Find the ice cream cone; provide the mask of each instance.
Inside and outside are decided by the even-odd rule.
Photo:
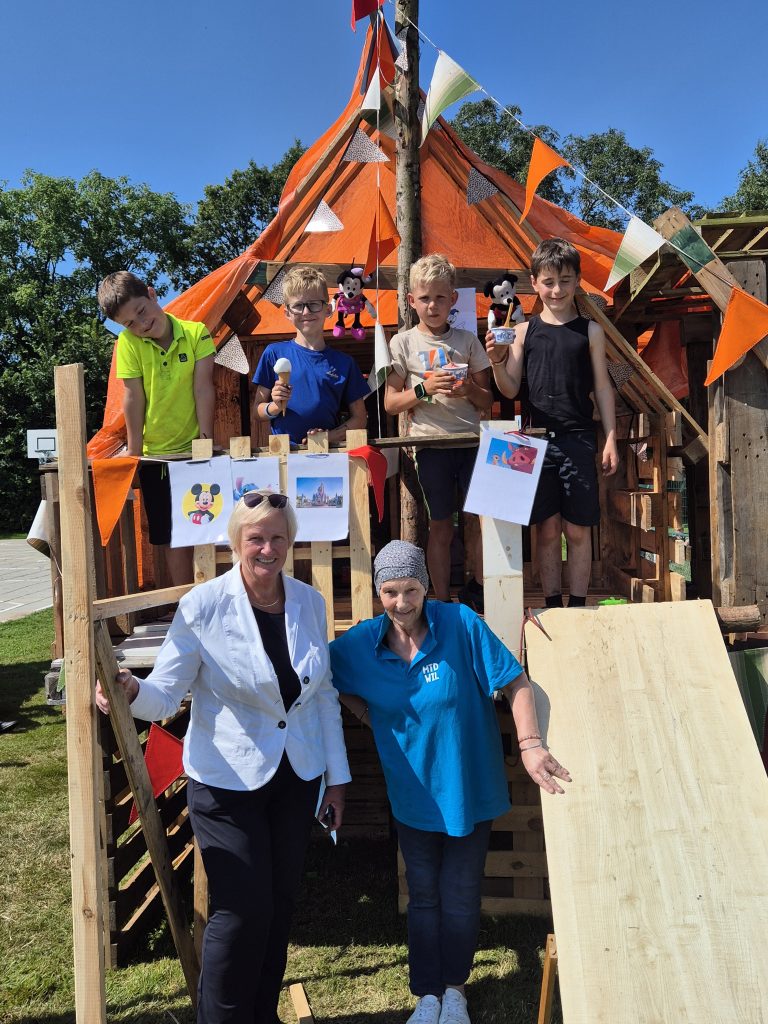
[[[274,370],[278,378],[284,385],[288,386],[290,382],[292,367],[290,361],[284,357],[277,360],[274,366]],[[288,400],[277,403],[280,413],[285,414]]]

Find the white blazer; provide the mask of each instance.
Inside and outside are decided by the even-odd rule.
[[[273,777],[285,751],[296,774],[307,781],[324,773],[327,786],[350,782],[338,697],[331,680],[324,600],[312,587],[284,575],[286,632],[291,663],[301,682],[301,693],[286,713],[275,671],[267,656],[237,564],[225,574],[193,588],[182,599],[151,673],[143,682],[130,710],[135,718],[153,721],[172,716],[188,691],[192,694],[190,721],[184,742],[183,761],[187,775],[207,785],[239,791],[258,789]]]

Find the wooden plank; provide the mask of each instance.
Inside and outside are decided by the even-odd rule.
[[[632,567],[628,569],[615,566],[608,566],[608,581],[613,592],[617,595],[625,598],[629,601],[637,603],[651,603],[657,598],[654,586],[655,581],[641,578],[637,574],[636,568]]]
[[[54,369],[56,417],[58,434],[63,598],[63,622],[67,699],[66,729],[74,956],[75,1013],[77,1024],[106,1024],[104,910],[98,805],[100,761],[93,690],[95,675],[94,634],[90,610],[94,595],[93,577],[89,571],[94,545],[91,520],[90,492],[85,454],[85,408],[82,364],[58,366]]]
[[[550,1024],[554,998],[555,983],[557,972],[557,948],[554,934],[549,934],[547,938],[543,970],[542,985],[537,1024]]]
[[[372,571],[372,553],[368,475],[366,464],[362,460],[352,459],[349,464],[350,482],[349,554],[350,564],[352,616],[353,621],[362,621],[373,617]],[[367,432],[363,430],[349,430],[346,437],[348,450],[367,445]],[[333,553],[336,557],[342,552],[339,548],[334,548]]]
[[[186,584],[112,598],[97,600],[93,602],[93,615],[94,621],[102,621],[117,616],[161,606],[178,602],[182,596],[192,589],[193,584]]]
[[[289,993],[297,1018],[298,1024],[314,1024],[315,1021],[303,984],[299,983],[295,983],[289,986]]]
[[[255,275],[251,278],[252,283],[269,284],[284,266],[297,267],[310,266],[324,275],[330,289],[337,290],[337,276],[344,270],[348,268],[349,264],[335,263],[319,263],[307,264],[296,262],[288,264],[282,261],[274,261],[265,260],[259,262]],[[471,287],[482,293],[486,282],[497,277],[499,273],[499,268],[469,267],[456,267],[456,288]],[[377,273],[380,290],[398,290],[398,267],[381,265]],[[528,268],[520,268],[511,270],[518,278],[516,294],[533,295],[533,289],[530,283],[530,272]]]
[[[637,527],[646,531],[656,526],[661,517],[661,495],[645,491],[608,490],[607,495],[607,507],[609,516],[619,522],[629,526]]]
[[[97,628],[95,638],[96,662],[99,678],[110,702],[110,718],[130,783],[147,846],[163,900],[171,932],[184,975],[191,1001],[196,1006],[199,965],[169,853],[165,830],[160,817],[133,719],[124,691],[115,682],[118,666],[106,626],[102,621]]]
[[[42,474],[43,492],[46,502],[46,526],[50,553],[54,636],[52,648],[52,660],[64,657],[63,602],[63,590],[61,574],[62,557],[61,552],[61,536],[58,469],[52,469]]]
[[[326,606],[328,641],[335,639],[334,610],[333,579],[332,565],[333,561],[331,542],[312,541],[310,546],[312,559],[312,586],[323,596]],[[307,441],[307,447],[308,453],[327,453],[329,449],[327,430],[308,436]]]
[[[216,546],[212,544],[193,546],[193,578],[195,585],[214,578],[216,574]],[[200,438],[192,440],[192,460],[210,460],[213,456],[213,439]]]
[[[481,912],[491,916],[524,915],[551,918],[551,908],[550,901],[546,899],[530,899],[515,897],[481,896]],[[398,894],[398,912],[403,914],[407,911],[408,901],[408,896],[404,894]]]
[[[549,609],[540,614],[551,641],[534,628],[527,627],[530,673],[536,689],[540,723],[548,744],[574,776],[565,797],[542,796],[564,1021],[683,1021],[716,1024],[753,1024],[764,1019],[768,998],[768,976],[764,969],[765,922],[768,917],[768,889],[764,883],[768,845],[768,781],[710,602],[692,601],[654,605],[602,607],[591,611]],[[589,664],[590,671],[574,682],[573,664]]]
[[[125,594],[135,594],[138,590],[138,568],[135,521],[135,511],[136,505],[131,491],[121,513],[120,520],[120,544],[122,577]],[[117,624],[125,635],[131,635],[135,624],[135,615],[129,612],[117,618]]]
[[[280,488],[282,493],[287,494],[287,459],[290,449],[290,439],[288,434],[282,435],[269,435],[269,453],[280,458],[279,470]],[[294,558],[292,547],[288,552],[285,562],[284,571],[287,575],[292,576],[294,572]]]

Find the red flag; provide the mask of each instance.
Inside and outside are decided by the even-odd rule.
[[[768,335],[768,306],[739,288],[734,287],[730,295],[710,370],[704,384],[708,386],[731,367],[756,344]]]
[[[365,445],[347,452],[349,457],[359,457],[366,462],[368,473],[368,482],[373,489],[380,524],[382,522],[384,513],[384,499],[387,468],[387,459],[379,449],[369,445]]]
[[[353,0],[352,4],[351,23],[352,30],[355,31],[356,22],[367,16],[376,12],[383,4],[384,0]]]
[[[155,799],[168,788],[183,774],[182,755],[183,741],[174,736],[169,732],[152,722],[145,751],[145,760]],[[134,801],[129,818],[129,826],[138,818],[138,812]]]
[[[395,223],[379,189],[377,207],[372,226],[368,253],[364,269],[365,276],[370,275],[383,260],[388,255],[396,248],[400,241]]]
[[[525,219],[530,209],[534,195],[540,183],[547,175],[560,166],[569,166],[567,161],[538,138],[536,138],[532,150],[526,181],[526,189],[525,206],[521,215],[521,221]]]

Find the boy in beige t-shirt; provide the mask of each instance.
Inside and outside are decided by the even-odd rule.
[[[409,413],[409,435],[416,439],[416,466],[430,517],[427,560],[436,599],[450,601],[450,547],[454,531],[453,516],[463,505],[475,461],[477,442],[467,442],[452,448],[419,447],[417,439],[442,434],[470,433],[478,435],[481,416],[489,412],[491,404],[489,361],[483,345],[474,333],[449,327],[448,317],[456,299],[455,268],[443,255],[433,254],[421,258],[411,267],[408,300],[419,316],[419,325],[396,335],[391,342],[392,369],[386,382],[385,408],[390,414]],[[460,600],[482,612],[482,557],[478,530],[471,558],[475,576],[459,594]],[[465,364],[466,376],[459,380],[447,367]]]

